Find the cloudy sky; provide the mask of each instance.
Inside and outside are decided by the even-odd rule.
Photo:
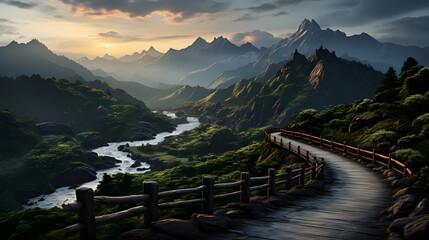
[[[140,0],[0,0],[0,45],[5,45],[11,41],[26,42],[34,38],[39,39],[55,52],[74,58],[86,55],[91,57],[107,54],[119,56],[153,46],[162,51],[166,51],[170,48],[180,49],[189,45],[199,36],[211,41],[214,37],[222,35],[227,37],[237,44],[249,41],[258,46],[270,46],[293,32],[304,18],[316,20],[322,28],[339,29],[349,35],[366,32],[383,42],[390,42],[406,45],[429,46],[429,0],[267,0]]]

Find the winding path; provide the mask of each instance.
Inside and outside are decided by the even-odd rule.
[[[229,233],[218,237],[225,239],[266,239],[270,240],[291,239],[384,239],[386,225],[380,222],[378,214],[391,203],[391,188],[374,172],[370,171],[363,166],[351,160],[331,152],[300,142],[282,136],[278,133],[272,133],[277,138],[283,138],[283,142],[290,142],[295,146],[299,145],[304,150],[308,150],[312,155],[323,158],[327,163],[326,173],[334,179],[333,183],[329,185],[327,193],[321,196],[299,200],[291,206],[277,209],[275,213],[261,219],[250,219],[244,220]]]

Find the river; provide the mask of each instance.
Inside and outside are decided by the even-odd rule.
[[[118,146],[128,144],[131,146],[138,146],[145,144],[155,145],[163,141],[167,137],[177,135],[185,131],[190,130],[198,126],[199,122],[197,118],[187,117],[188,123],[182,124],[178,124],[176,128],[173,132],[163,132],[156,135],[154,139],[149,140],[137,141],[112,142],[105,146],[91,150],[101,156],[107,156],[115,158],[123,162],[117,164],[117,167],[97,171],[97,179],[83,184],[81,186],[91,187],[95,190],[99,182],[101,181],[104,174],[113,175],[119,173],[143,173],[151,170],[142,171],[138,171],[134,168],[130,167],[134,160],[127,156],[127,152],[118,151]],[[33,205],[22,205],[26,209],[37,207],[44,208],[61,207],[61,204],[75,202],[75,190],[68,187],[57,188],[54,193],[39,196],[28,200]],[[172,118],[176,117],[174,113],[164,112],[164,114]],[[139,168],[150,167],[147,163],[143,163]],[[40,201],[41,199],[45,200]]]

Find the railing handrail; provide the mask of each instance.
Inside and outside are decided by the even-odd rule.
[[[78,212],[79,223],[67,227],[62,229],[62,233],[67,234],[80,232],[80,239],[92,240],[96,239],[95,226],[106,224],[127,218],[143,214],[145,218],[144,220],[146,227],[153,221],[158,220],[158,213],[159,209],[172,208],[202,203],[202,213],[212,214],[214,206],[214,200],[229,197],[240,196],[240,204],[249,203],[250,193],[256,191],[267,189],[267,196],[271,196],[275,194],[276,186],[285,184],[285,189],[290,189],[292,182],[298,179],[300,184],[305,184],[305,177],[311,175],[311,179],[319,179],[323,178],[324,170],[324,161],[320,162],[315,156],[310,155],[308,151],[302,151],[299,146],[294,146],[289,143],[286,147],[281,140],[272,140],[267,130],[264,134],[266,139],[279,145],[279,142],[283,148],[287,147],[294,153],[305,159],[306,165],[302,164],[299,168],[295,169],[287,168],[285,172],[276,173],[276,169],[270,168],[267,176],[251,177],[249,173],[245,172],[241,173],[241,180],[234,182],[214,184],[213,178],[209,177],[203,177],[202,185],[192,188],[180,189],[158,192],[158,183],[154,182],[143,182],[143,194],[123,196],[94,196],[92,189],[84,187],[76,188],[77,202],[66,205],[64,208],[68,210]],[[107,215],[99,216],[95,216],[94,209],[94,205],[109,204],[135,204],[137,203],[144,203],[142,205],[134,207],[118,212]],[[186,194],[191,194],[193,193],[202,193],[201,198],[163,203],[159,203],[159,199],[170,198],[176,198]],[[216,196],[213,190],[230,189],[240,187],[239,191],[224,193]],[[251,187],[252,183],[266,181],[264,184]],[[286,179],[275,180],[282,177]]]
[[[286,129],[284,128],[280,128],[280,134],[283,134],[287,136],[303,138],[302,136],[309,136],[309,141],[316,142],[315,140],[319,140],[320,146],[324,146],[331,147],[331,149],[335,149],[358,157],[367,160],[371,161],[375,164],[379,164],[387,167],[399,173],[404,177],[412,177],[412,170],[406,167],[406,162],[402,162],[396,159],[393,159],[390,155],[388,156],[378,153],[376,153],[374,148],[372,151],[360,148],[360,146],[352,146],[345,144],[345,141],[341,143],[326,139],[321,136],[319,137],[304,133]],[[392,164],[396,164],[403,169],[401,170],[392,166]],[[332,146],[334,144],[339,146],[343,148]],[[380,159],[387,160],[387,162],[380,161]],[[356,152],[348,151],[349,149],[357,151]],[[367,154],[367,156],[363,156],[363,154]],[[331,144],[323,143],[327,142]]]

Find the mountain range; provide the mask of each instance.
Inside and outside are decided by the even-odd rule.
[[[382,73],[366,65],[337,57],[335,53],[323,48],[319,48],[309,58],[295,50],[290,61],[281,66],[280,70],[275,72],[268,68],[255,77],[242,80],[226,88],[216,90],[208,95],[205,91],[206,96],[197,102],[184,105],[175,109],[200,116],[202,121],[206,121],[235,126],[245,125],[255,127],[265,126],[270,124],[277,125],[283,125],[287,123],[293,114],[298,113],[301,109],[310,108],[320,109],[324,106],[335,104],[344,104],[351,103],[357,99],[369,97],[380,84]],[[261,77],[268,80],[261,81]],[[174,95],[179,94],[178,90]]]

